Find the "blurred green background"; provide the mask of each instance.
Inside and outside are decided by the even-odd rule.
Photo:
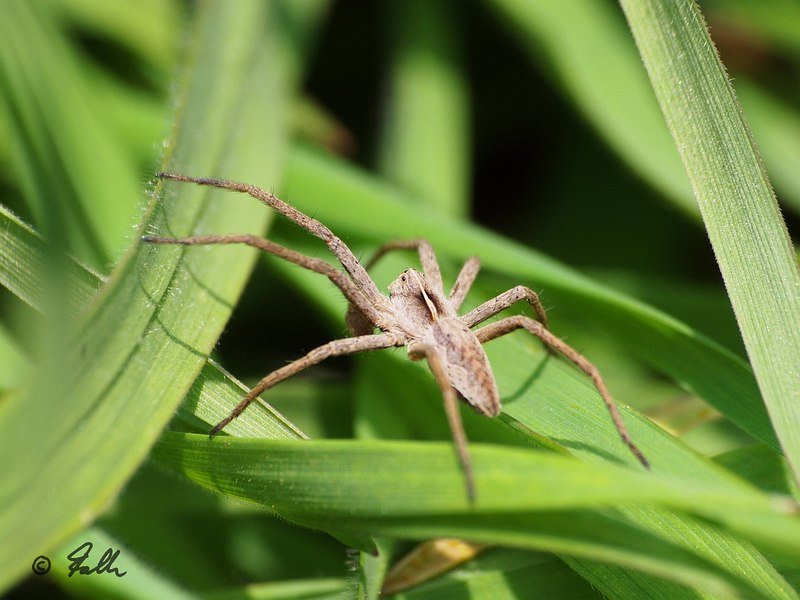
[[[522,4],[511,0],[378,2],[300,2],[316,17],[298,42],[306,64],[291,116],[292,142],[338,155],[420,201],[456,219],[471,220],[675,316],[743,358],[744,352],[716,264],[682,167],[659,113],[620,9],[612,1]],[[194,3],[159,0],[48,0],[0,5],[0,197],[4,206],[98,273],[106,276],[132,243],[169,135]],[[344,546],[326,535],[305,530],[202,491],[146,463],[99,525],[111,541],[146,560],[167,585],[192,590],[220,589],[254,582],[325,578],[329,589],[284,592],[317,596],[346,590],[353,566]],[[800,113],[797,100],[800,59],[800,5],[778,0],[730,0],[700,3],[771,176],[791,234],[797,233],[800,187]],[[345,332],[278,265],[260,259],[213,356],[248,385],[291,358]],[[592,321],[544,289],[542,294],[556,332],[597,363],[619,397],[671,429],[704,455],[722,453],[753,441],[702,402],[636,360],[639,350],[611,342]],[[354,433],[352,360],[333,360],[282,386],[274,405],[311,437],[351,437]],[[10,292],[0,288],[0,390],[9,393],[28,380],[39,353],[38,315]],[[63,580],[49,585],[32,578],[11,594],[103,597],[104,590]],[[503,291],[507,281],[488,272],[483,289]],[[295,235],[286,223],[273,226],[286,240]],[[533,564],[561,561],[519,553]],[[575,597],[596,592],[579,586]],[[464,258],[482,250],[463,247]]]

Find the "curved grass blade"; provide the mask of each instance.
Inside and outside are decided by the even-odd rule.
[[[442,212],[460,217],[467,215],[470,179],[469,157],[470,149],[469,95],[461,59],[461,38],[463,33],[456,4],[450,1],[411,0],[387,5],[390,15],[388,22],[391,53],[389,72],[391,78],[387,112],[381,141],[379,171],[384,179],[413,194],[415,200],[439,207]]]
[[[800,269],[768,178],[731,84],[717,54],[698,6],[690,0],[668,3],[644,0],[621,1],[663,112],[690,179],[754,371],[773,426],[796,479],[800,480],[800,373]]]
[[[545,73],[553,76],[568,96],[592,125],[631,168],[664,194],[673,204],[693,219],[697,221],[697,210],[691,200],[691,192],[645,77],[640,68],[640,62],[623,21],[612,3],[598,2],[520,2],[513,0],[489,0],[488,4],[494,8],[518,36],[523,47],[533,60],[546,63]]]
[[[30,227],[0,205],[0,284],[21,300],[39,312],[44,312],[43,294],[46,287],[44,281],[45,276],[43,240]],[[247,388],[213,361],[209,360],[197,377],[177,413],[178,419],[195,427],[199,425],[205,430],[220,421],[246,392]],[[256,402],[248,419],[237,420],[225,429],[225,433],[230,435],[275,438],[300,439],[307,437],[273,408],[264,402]],[[102,277],[87,267],[75,261],[70,261],[69,314],[77,314],[87,306],[104,281]]]
[[[29,208],[40,228],[54,244],[60,234],[72,252],[98,267],[104,267],[111,258],[118,258],[136,213],[138,201],[137,175],[125,151],[98,116],[98,98],[92,93],[80,57],[57,24],[56,11],[47,5],[12,0],[2,4],[0,23],[0,110],[6,109],[14,173]]]
[[[736,480],[703,482],[693,478],[634,472],[607,464],[588,464],[549,454],[475,444],[472,448],[479,497],[473,507],[467,502],[457,461],[450,444],[379,442],[316,441],[297,443],[248,439],[208,440],[204,436],[166,432],[155,449],[155,460],[181,471],[200,484],[234,496],[263,504],[290,520],[340,536],[354,537],[380,535],[413,538],[456,536],[477,541],[548,550],[625,566],[686,584],[722,592],[759,589],[761,594],[794,598],[776,572],[765,578],[763,565],[757,578],[740,579],[742,562],[714,565],[703,557],[668,541],[652,529],[627,522],[605,507],[620,503],[635,507],[657,506],[696,513],[761,541],[767,538],[788,553],[800,551],[800,524],[794,515],[794,502],[765,495]],[[766,534],[757,524],[771,521],[774,525]]]
[[[128,253],[82,317],[81,334],[69,342],[60,371],[39,374],[36,385],[4,402],[0,414],[0,453],[11,460],[0,485],[0,531],[4,540],[13,540],[0,550],[0,589],[28,568],[30,558],[56,545],[93,520],[108,504],[144,457],[199,372],[224,323],[247,274],[253,257],[247,253],[218,253],[214,256],[162,251],[140,245]],[[291,46],[282,36],[275,5],[212,3],[201,4],[190,43],[191,62],[185,73],[178,105],[178,120],[166,164],[173,169],[205,172],[209,170],[266,184],[278,178],[291,67]],[[267,215],[250,204],[224,208],[187,189],[161,212],[150,207],[150,228],[167,233],[181,233],[208,226],[258,232]]]

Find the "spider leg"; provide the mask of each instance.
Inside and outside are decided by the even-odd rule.
[[[538,321],[547,329],[547,319],[546,314],[537,294],[527,287],[519,285],[483,303],[465,315],[460,318],[468,327],[472,327],[482,322],[514,304],[522,300],[526,300],[536,315]]]
[[[382,244],[375,253],[364,266],[368,270],[382,257],[389,252],[396,250],[417,250],[420,262],[427,281],[438,291],[444,296],[442,278],[439,265],[432,247],[427,240],[421,239],[415,239],[411,240],[395,240]]]
[[[330,229],[315,219],[311,218],[272,194],[254,185],[226,180],[207,178],[201,178],[169,173],[159,173],[155,176],[160,178],[220,188],[247,194],[267,205],[316,237],[322,240],[326,244],[358,286],[362,288],[369,301],[374,305],[381,306],[385,305],[385,299],[367,273],[366,269],[360,264],[357,258],[342,240],[332,233]]]
[[[520,328],[524,329],[540,339],[545,345],[562,354],[590,377],[609,411],[612,420],[622,440],[641,464],[649,469],[649,463],[637,446],[633,443],[632,439],[610,394],[597,368],[577,351],[549,331],[544,324],[528,317],[518,315],[505,318],[475,331],[475,335],[482,344]]]
[[[448,298],[455,311],[458,311],[466,296],[474,282],[480,268],[480,260],[476,257],[470,257],[464,264],[458,275]]]
[[[242,244],[250,246],[279,257],[305,268],[327,276],[342,292],[351,304],[358,307],[361,312],[376,326],[383,324],[383,318],[376,309],[369,301],[364,291],[360,288],[342,271],[323,260],[305,255],[265,239],[251,235],[206,235],[181,238],[173,238],[157,236],[142,236],[142,241],[150,243],[185,245],[236,244]]]
[[[468,448],[467,439],[459,411],[459,400],[455,389],[448,380],[445,368],[441,358],[435,347],[423,344],[415,344],[410,352],[412,359],[426,358],[428,364],[442,392],[445,410],[460,464],[464,475],[467,493],[470,504],[474,504],[476,496],[476,488],[471,457]]]
[[[257,383],[250,391],[234,408],[227,417],[215,425],[208,434],[211,438],[237,417],[262,393],[284,380],[307,368],[317,364],[328,358],[360,352],[388,348],[399,344],[399,340],[393,335],[384,333],[351,338],[346,338],[334,340],[312,350],[301,358],[270,373]]]

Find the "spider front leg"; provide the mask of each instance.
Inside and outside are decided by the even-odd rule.
[[[372,325],[380,327],[383,323],[383,317],[369,300],[361,288],[343,272],[335,268],[325,261],[305,255],[265,239],[252,235],[210,235],[175,238],[156,236],[143,236],[140,240],[149,243],[184,245],[242,244],[250,246],[279,257],[312,271],[325,275],[340,289],[352,306],[358,307],[364,319],[368,320]]]
[[[612,420],[622,440],[637,459],[645,468],[650,468],[649,462],[633,441],[609,392],[597,368],[577,351],[549,331],[544,324],[528,317],[518,315],[505,318],[475,331],[475,335],[482,344],[520,328],[524,329],[540,339],[544,344],[563,355],[590,377],[609,411]]]
[[[480,260],[476,257],[470,257],[464,264],[458,275],[449,295],[448,299],[455,312],[459,310],[466,296],[473,284],[480,269]]]
[[[412,240],[395,240],[382,244],[375,253],[365,265],[365,269],[369,270],[382,257],[389,252],[397,250],[417,250],[421,266],[428,282],[444,296],[442,277],[439,265],[432,247],[426,239],[414,239]]]
[[[399,250],[417,250],[420,262],[427,280],[444,296],[444,291],[440,267],[430,243],[423,239],[415,239],[413,240],[398,240],[387,242],[381,246],[366,264],[365,268],[369,269],[382,257],[390,251]],[[454,310],[458,310],[472,285],[480,269],[480,260],[476,257],[471,257],[466,261],[458,275],[448,298]]]
[[[381,306],[384,298],[376,286],[349,247],[326,226],[320,222],[306,215],[287,203],[268,192],[254,185],[227,180],[197,177],[164,172],[156,174],[158,178],[190,183],[244,193],[260,201],[292,221],[297,225],[324,242],[336,257],[353,280],[372,304]]]
[[[260,394],[293,375],[328,358],[372,350],[384,349],[400,344],[393,334],[377,334],[351,338],[337,339],[318,347],[291,363],[274,371],[259,381],[243,399],[236,406],[227,417],[214,426],[208,436],[214,436],[244,411]]]

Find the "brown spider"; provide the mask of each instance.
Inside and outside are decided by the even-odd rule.
[[[268,374],[240,401],[227,417],[212,428],[209,435],[213,436],[244,411],[256,397],[283,380],[330,357],[405,345],[412,360],[426,359],[443,395],[445,409],[464,476],[470,502],[475,499],[475,482],[466,438],[458,409],[459,395],[480,413],[490,417],[498,416],[501,406],[496,383],[482,344],[520,328],[525,329],[537,337],[552,351],[560,352],[590,377],[600,394],[623,441],[642,465],[649,468],[649,463],[632,440],[597,368],[575,350],[547,329],[545,312],[536,293],[524,286],[517,286],[485,302],[465,315],[459,316],[458,311],[479,270],[479,260],[473,256],[464,264],[449,295],[445,296],[440,269],[431,246],[426,240],[391,241],[382,246],[364,267],[349,248],[324,225],[256,186],[231,181],[161,173],[156,177],[243,192],[261,201],[326,243],[343,267],[343,272],[325,261],[305,255],[253,235],[209,235],[178,238],[142,236],[144,242],[187,245],[210,244],[245,244],[285,259],[302,267],[326,275],[348,299],[347,324],[355,337],[334,340],[311,351],[303,357]],[[366,270],[388,251],[413,249],[418,252],[423,272],[408,268],[389,285],[389,296],[382,294]],[[526,300],[538,318],[511,316],[473,331],[474,326],[522,300]]]

